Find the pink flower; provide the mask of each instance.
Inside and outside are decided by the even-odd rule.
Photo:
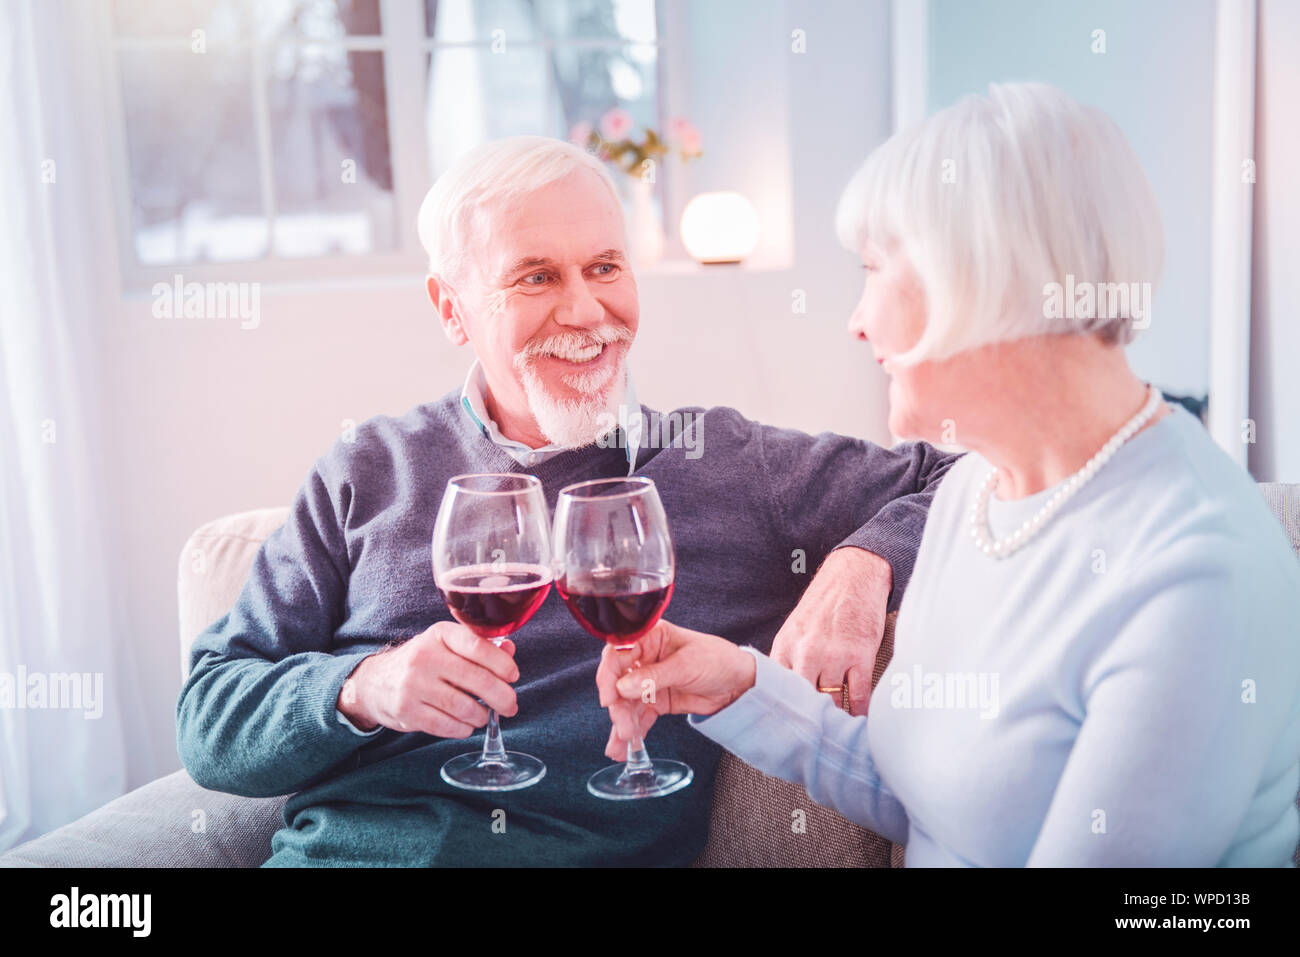
[[[569,133],[568,138],[571,143],[581,146],[586,146],[593,130],[592,125],[584,120],[574,124]]]
[[[626,137],[634,125],[632,117],[625,110],[616,107],[609,110],[600,120],[600,132],[606,140],[617,141]]]
[[[668,129],[668,139],[673,143],[684,153],[690,155],[698,154],[701,150],[702,139],[698,130],[689,122],[682,118],[676,118],[670,121]]]

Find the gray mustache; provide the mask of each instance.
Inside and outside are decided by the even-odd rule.
[[[595,330],[585,335],[573,334],[564,334],[550,337],[539,342],[530,342],[524,348],[522,354],[529,357],[550,354],[554,352],[567,352],[580,350],[594,345],[598,346],[631,341],[631,333],[624,327],[608,327]]]

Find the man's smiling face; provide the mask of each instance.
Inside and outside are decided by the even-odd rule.
[[[488,384],[488,410],[504,433],[524,441],[540,438],[566,446],[586,445],[600,436],[597,420],[609,422],[602,413],[615,413],[623,395],[626,354],[636,334],[639,316],[636,282],[626,260],[622,209],[605,184],[591,170],[579,169],[541,188],[477,211],[471,226],[467,265],[456,287],[456,311],[443,321],[453,341],[469,341],[483,366]]]

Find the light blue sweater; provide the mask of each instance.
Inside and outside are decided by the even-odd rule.
[[[1300,835],[1300,565],[1249,476],[1222,454],[1192,416],[1177,406],[1173,414],[1132,438],[1028,545],[1007,559],[988,558],[969,540],[968,512],[991,464],[975,453],[956,462],[937,492],[897,624],[894,655],[871,699],[868,717],[851,718],[801,678],[758,653],[756,686],[713,717],[690,720],[697,729],[765,772],[803,784],[815,800],[907,847],[908,866],[963,865],[1289,865]],[[993,535],[1007,535],[1052,496],[1051,488],[1022,500],[989,502]]]

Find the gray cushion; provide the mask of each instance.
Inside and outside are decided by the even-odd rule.
[[[708,841],[694,867],[901,867],[904,859],[904,847],[850,821],[834,811],[814,802],[803,787],[765,774],[728,752],[724,752],[718,768]],[[883,637],[874,666],[872,681],[873,689],[891,660],[897,611],[887,616]]]
[[[281,810],[288,797],[250,799],[199,787],[183,769],[152,782],[118,798],[82,818],[11,850],[0,858],[0,867],[257,867],[269,857],[271,836],[284,825]]]
[[[1276,483],[1260,483],[1258,487],[1262,496],[1280,522],[1293,548],[1300,558],[1300,484]]]

